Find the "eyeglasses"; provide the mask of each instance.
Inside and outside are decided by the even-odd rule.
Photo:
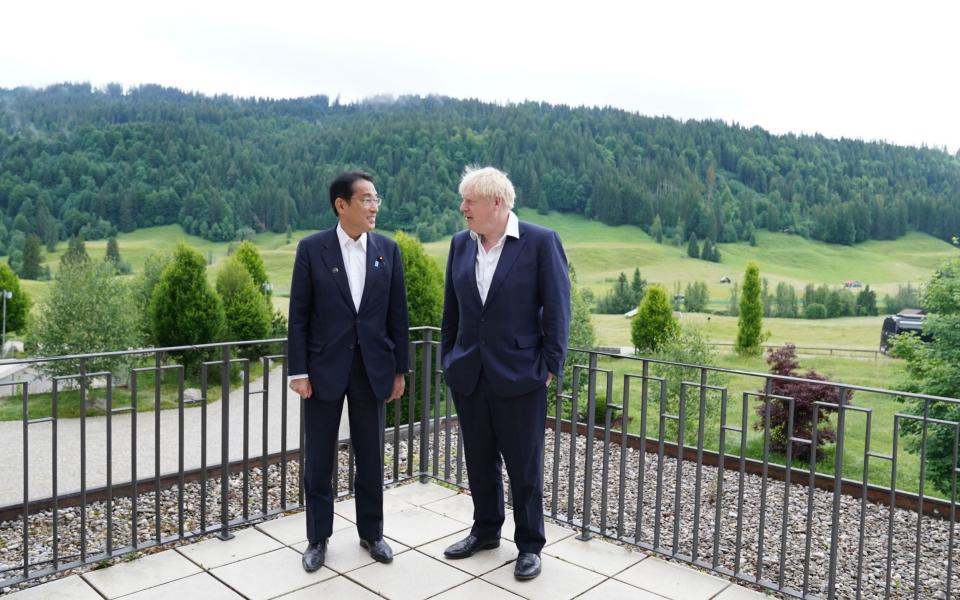
[[[383,201],[382,197],[378,196],[373,196],[367,195],[360,198],[359,199],[363,206],[368,208],[373,207],[380,207]]]

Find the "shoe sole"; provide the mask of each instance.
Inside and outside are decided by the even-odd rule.
[[[393,562],[393,557],[389,557],[389,558],[371,553],[370,555],[374,560],[383,564],[389,564]],[[361,547],[368,551],[370,550],[369,545],[363,539],[360,542]]]
[[[444,551],[444,556],[449,559],[456,560],[472,557],[476,552],[484,550],[489,550],[498,548],[500,544],[499,540],[492,542],[487,542],[478,546],[468,553],[458,554],[449,554]]]

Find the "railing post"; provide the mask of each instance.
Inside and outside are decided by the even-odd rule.
[[[221,523],[217,537],[224,541],[229,540],[235,537],[229,531],[229,480],[230,476],[229,453],[229,431],[230,423],[229,419],[230,371],[230,350],[229,345],[223,345],[222,350],[221,379],[221,411],[222,415],[221,422]]]
[[[593,449],[595,421],[596,391],[596,372],[598,361],[598,356],[596,352],[590,352],[589,357],[587,412],[586,445],[584,481],[583,511],[581,532],[577,539],[588,542],[592,535],[590,529],[592,506]],[[576,429],[577,423],[571,422],[572,429]],[[574,482],[570,482],[571,487]]]
[[[419,477],[420,483],[427,483],[430,478],[428,473],[429,459],[429,431],[430,393],[431,379],[430,374],[432,347],[432,329],[425,329],[421,351],[421,378],[422,382],[421,395],[422,408],[420,418],[420,444]]]

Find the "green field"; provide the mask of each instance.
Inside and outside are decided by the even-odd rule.
[[[863,349],[876,350],[879,345],[880,329],[884,317],[852,317],[820,320],[764,318],[763,329],[771,334],[766,344],[792,343],[798,346]],[[737,317],[710,315],[695,313],[682,313],[679,318],[681,324],[695,326],[701,329],[711,341],[732,343],[736,337]],[[631,346],[630,335],[630,320],[620,315],[603,315],[593,314],[592,318],[597,335],[599,345],[627,347]]]
[[[957,248],[924,234],[911,233],[895,241],[872,241],[851,247],[831,245],[781,233],[758,232],[758,244],[755,248],[745,244],[719,244],[724,260],[719,264],[688,258],[684,247],[656,243],[642,230],[633,226],[612,227],[574,215],[554,213],[543,215],[528,209],[519,209],[520,218],[555,229],[561,235],[569,260],[575,265],[579,283],[598,295],[606,292],[622,270],[630,275],[637,266],[647,282],[664,284],[671,291],[674,285],[704,280],[709,286],[712,308],[725,308],[729,301],[730,285],[718,283],[724,274],[735,281],[741,278],[747,261],[756,259],[764,276],[774,288],[778,282],[785,281],[800,289],[807,283],[838,285],[848,279],[857,279],[877,290],[879,296],[896,291],[899,284],[921,284],[944,259],[957,254]],[[214,281],[221,262],[228,252],[229,244],[212,242],[186,234],[177,224],[143,229],[117,236],[121,255],[138,273],[148,255],[157,250],[170,250],[180,241],[186,242],[213,261],[209,269],[210,281]],[[296,243],[311,231],[293,232],[289,245],[284,234],[262,233],[253,237],[263,256],[269,279],[274,285],[276,307],[286,312],[286,301]],[[444,265],[449,244],[449,237],[425,245],[428,252]],[[50,282],[22,281],[23,285],[36,302],[45,298]],[[60,242],[55,252],[46,254],[46,263],[54,274],[67,242]],[[103,257],[107,240],[86,242],[88,253],[95,258]],[[832,343],[873,347],[877,341],[844,343],[842,334],[834,333]],[[797,322],[798,330],[808,326],[810,322]],[[834,325],[823,325],[825,329],[838,330]]]
[[[689,282],[704,281],[708,284],[712,307],[723,308],[729,303],[730,285],[718,283],[721,277],[728,276],[734,281],[741,279],[748,260],[758,261],[762,276],[768,279],[772,289],[781,281],[794,285],[800,292],[807,283],[837,286],[850,279],[855,279],[871,286],[880,295],[896,293],[898,286],[909,282],[916,286],[927,280],[932,272],[945,258],[957,255],[957,249],[949,244],[925,234],[911,233],[895,241],[872,241],[850,247],[826,244],[783,233],[757,232],[757,247],[742,244],[719,244],[723,262],[715,263],[688,258],[685,245],[658,244],[637,226],[611,227],[579,216],[556,213],[541,215],[530,209],[519,209],[520,218],[555,229],[560,235],[569,260],[575,265],[579,283],[597,294],[604,294],[622,271],[629,276],[636,267],[647,282],[664,284],[670,292],[677,282],[683,287]],[[449,239],[426,244],[429,253],[441,261],[445,261]]]

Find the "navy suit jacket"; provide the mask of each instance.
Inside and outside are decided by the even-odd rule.
[[[309,374],[314,398],[326,401],[338,400],[344,396],[354,354],[354,346],[358,342],[371,387],[377,398],[384,400],[391,394],[395,375],[408,372],[408,319],[401,254],[396,242],[373,232],[367,233],[366,276],[359,312],[354,306],[335,228],[304,237],[298,245],[291,282],[288,335],[288,371],[290,375]]]
[[[566,258],[559,237],[554,231],[532,224],[519,222],[519,238],[507,237],[485,301],[481,303],[476,277],[477,242],[471,238],[468,231],[461,231],[452,237],[446,270],[445,297],[441,333],[441,357],[447,384],[456,393],[471,394],[476,387],[482,369],[497,396],[510,397],[522,395],[544,386],[548,371],[556,375],[561,374],[569,335],[570,311],[570,283]]]

